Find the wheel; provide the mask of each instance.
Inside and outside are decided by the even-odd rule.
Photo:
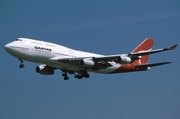
[[[68,77],[64,77],[64,80],[68,80],[70,78]]]
[[[81,76],[76,77],[79,79],[80,79],[84,78]]]
[[[62,75],[63,77],[67,77],[67,73],[63,73]]]
[[[88,74],[87,74],[83,77],[88,78],[91,76]]]
[[[79,76],[78,75],[74,75],[74,78],[78,78]]]
[[[19,66],[20,68],[24,68],[24,64],[20,64]]]

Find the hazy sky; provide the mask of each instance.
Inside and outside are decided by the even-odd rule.
[[[35,67],[41,64],[25,62],[25,69],[19,69],[19,61],[4,51],[4,45],[12,41],[18,37],[24,37],[42,40],[52,42],[76,49],[103,54],[108,54],[129,53],[140,43],[147,37],[154,38],[156,42],[153,48],[159,48],[168,47],[176,43],[180,44],[180,0],[135,0],[128,0],[124,1],[120,0],[86,0],[88,1],[80,0],[21,0],[0,0],[0,40],[1,48],[0,52],[1,56],[0,95],[0,119],[91,119],[180,119],[180,78],[179,69],[180,65],[179,46],[175,50],[152,55],[149,60],[150,63],[165,61],[170,61],[174,63],[158,67],[153,68],[149,71],[133,73],[127,73],[108,75],[90,73],[91,77],[88,79],[77,80],[70,76],[70,80],[64,81],[60,70],[57,70],[53,76],[44,76],[35,72]]]

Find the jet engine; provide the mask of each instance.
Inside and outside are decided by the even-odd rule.
[[[79,64],[81,66],[86,68],[90,68],[94,66],[96,64],[90,59],[84,59],[80,61]]]
[[[131,58],[124,56],[120,57],[122,56],[120,56],[118,57],[116,62],[120,63],[129,64],[127,63],[132,63],[132,62]]]
[[[35,70],[36,70],[36,72],[41,74],[44,75],[53,75],[54,74],[54,70],[53,69],[48,67],[45,65],[39,65],[41,66],[37,66]]]

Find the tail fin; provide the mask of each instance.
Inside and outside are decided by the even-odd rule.
[[[144,51],[148,51],[152,49],[154,42],[155,41],[151,38],[146,38],[141,44],[134,49],[131,53],[139,52]],[[137,59],[135,62],[137,64],[147,64],[147,63],[149,56],[150,55],[145,55],[140,57],[142,58],[138,61]]]

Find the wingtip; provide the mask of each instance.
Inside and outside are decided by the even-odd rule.
[[[176,44],[172,46],[168,49],[172,50],[175,49],[178,45],[179,44]]]
[[[169,64],[173,62],[171,62],[166,62],[166,64]]]

